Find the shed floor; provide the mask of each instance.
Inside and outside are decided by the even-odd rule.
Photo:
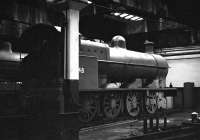
[[[82,140],[116,140],[122,138],[127,138],[131,136],[138,135],[143,135],[143,121],[141,120],[129,120],[127,121],[114,123],[109,125],[104,125],[90,128],[86,129],[82,129],[79,133],[79,139]],[[173,125],[181,125],[182,122],[190,120],[190,114],[193,112],[189,111],[186,111],[188,112],[184,112],[174,113],[167,116],[167,124],[168,126]],[[159,122],[161,127],[163,126],[163,120],[162,118]],[[155,123],[155,121],[153,122]],[[155,124],[153,125],[155,126]]]

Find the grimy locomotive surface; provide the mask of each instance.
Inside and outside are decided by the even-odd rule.
[[[165,78],[168,72],[168,65],[165,59],[161,56],[155,54],[151,54],[132,51],[126,49],[126,40],[121,36],[114,36],[110,45],[93,41],[80,39],[80,46],[79,50],[80,54],[80,62],[79,66],[80,75],[79,86],[80,94],[79,102],[81,105],[80,114],[80,120],[86,122],[94,120],[98,117],[103,117],[109,119],[114,119],[121,114],[126,114],[135,117],[141,112],[141,107],[142,101],[140,94],[140,90],[144,91],[148,91],[147,94],[145,104],[147,113],[155,113],[158,107],[163,107],[159,105],[158,100],[164,102],[164,100],[161,93],[153,90],[149,93],[148,89],[159,89],[165,87]],[[24,87],[32,89],[41,89],[41,87],[49,88],[53,89],[49,92],[55,92],[55,96],[52,96],[52,99],[58,95],[59,90],[53,90],[54,87],[57,88],[58,82],[62,77],[63,70],[61,66],[63,62],[62,58],[63,54],[63,44],[62,42],[63,36],[53,27],[46,25],[39,24],[29,28],[30,29],[25,30],[20,39],[21,45],[21,49],[26,53],[20,53],[12,52],[8,43],[4,44],[6,49],[0,50],[0,57],[1,87],[4,87],[8,85],[25,85]]]

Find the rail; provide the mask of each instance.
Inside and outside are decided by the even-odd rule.
[[[188,139],[192,140],[196,140],[200,138],[200,126],[198,125],[189,125],[183,124],[182,126],[174,127],[169,127],[165,130],[158,132],[149,133],[139,136],[131,136],[127,138],[123,138],[119,140],[122,140],[153,140],[188,140]]]

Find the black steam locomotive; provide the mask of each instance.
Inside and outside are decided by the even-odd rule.
[[[126,49],[126,43],[124,38],[120,36],[115,36],[112,40],[110,45],[93,41],[80,39],[80,45],[79,49],[80,54],[79,61],[80,59],[79,70],[80,74],[79,87],[79,103],[81,104],[80,113],[81,111],[80,120],[87,122],[92,120],[99,116],[103,116],[109,119],[113,119],[117,117],[121,114],[128,114],[134,117],[138,115],[143,110],[145,105],[145,111],[149,113],[154,114],[159,107],[163,107],[164,100],[163,95],[165,93],[170,89],[165,88],[165,78],[168,72],[168,65],[165,59],[159,55],[153,54],[143,53],[132,51]],[[1,89],[2,89],[9,85],[14,85],[7,87],[9,93],[14,92],[24,92],[24,95],[36,95],[36,98],[40,98],[39,93],[45,94],[45,99],[50,101],[60,99],[60,89],[59,84],[62,79],[63,52],[62,33],[59,33],[54,27],[39,24],[27,29],[22,35],[20,39],[20,46],[23,53],[16,53],[8,49],[0,51],[0,57]],[[40,105],[34,102],[32,98],[25,96],[26,98],[19,99],[20,104],[26,111],[29,103],[29,110],[33,109],[34,104],[41,109]],[[4,101],[8,109],[9,103]],[[9,44],[4,44],[7,48],[9,48]],[[145,100],[143,100],[143,96],[145,93]],[[11,105],[15,107],[17,103]],[[23,100],[23,104],[21,105],[21,100]],[[19,112],[19,108],[15,110]]]
[[[145,88],[149,87],[154,88],[165,87],[164,83],[163,83],[168,71],[168,65],[165,59],[159,55],[143,53],[132,51],[126,50],[126,43],[124,38],[120,36],[115,36],[111,42],[111,46],[101,43],[94,42],[87,40],[81,40],[80,51],[80,90],[93,89],[103,88],[104,89],[112,88],[123,89],[132,89]],[[94,95],[92,100],[90,95],[90,97],[86,96],[87,100],[83,101],[84,107],[91,112],[92,115],[98,113],[98,106],[101,106],[104,115],[108,118],[114,118],[118,116],[122,111],[126,110],[130,116],[137,116],[140,111],[139,102],[137,98],[137,91],[134,92],[130,91],[121,91],[120,93],[115,91],[110,91],[110,94],[106,94],[100,101],[98,95]],[[149,95],[151,98],[150,103],[148,103],[147,111],[154,114],[157,108],[156,101],[156,93]]]

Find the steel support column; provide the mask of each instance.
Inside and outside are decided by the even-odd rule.
[[[64,112],[71,110],[74,110],[74,105],[77,105],[78,103],[78,91],[79,69],[79,10],[75,9],[67,9],[65,12],[67,23],[66,27],[65,27],[64,46],[64,91],[65,103]]]
[[[77,107],[79,100],[78,82],[79,80],[79,11],[84,7],[87,5],[87,1],[76,1],[70,0],[67,2],[67,6],[64,11],[66,18],[66,25],[64,31],[64,76],[63,74],[64,82],[64,103],[63,112],[75,111]]]
[[[60,112],[62,117],[60,123],[59,127],[61,132],[61,140],[68,140],[66,139],[74,140],[78,140],[79,134],[78,136],[79,128],[78,114],[79,94],[79,85],[78,87],[79,79],[79,13],[81,9],[87,5],[85,2],[76,0],[70,0],[65,3],[67,6],[63,10],[65,15],[66,23],[64,30],[64,40],[63,65],[63,71],[64,69],[63,76],[64,81],[63,86],[63,94],[64,98]]]

